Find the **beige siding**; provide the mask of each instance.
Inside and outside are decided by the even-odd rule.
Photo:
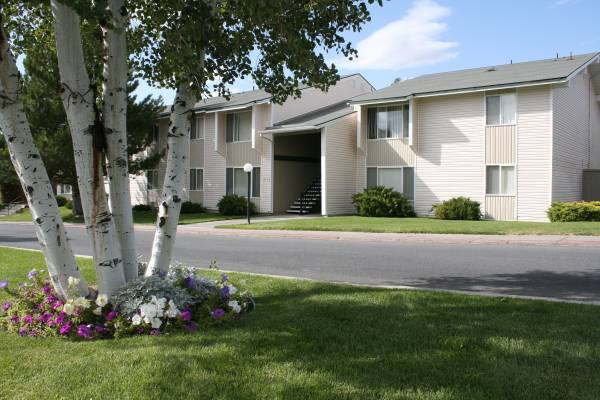
[[[590,93],[590,124],[592,140],[590,167],[593,169],[600,169],[600,88],[600,84],[596,84],[597,91],[592,90]],[[600,79],[599,75],[596,79]]]
[[[415,210],[420,215],[429,215],[432,205],[456,196],[467,196],[483,204],[485,200],[485,173],[484,96],[481,92],[473,94],[453,95],[420,99],[416,110],[417,120],[415,141],[417,148],[415,183]]]
[[[206,121],[205,127],[207,128],[205,132],[205,138],[208,139],[209,135],[213,145],[212,149],[224,157],[226,153],[226,112],[218,112],[210,114],[205,115]],[[208,124],[210,120],[212,123]],[[217,132],[215,133],[215,128]]]
[[[367,140],[367,166],[389,166],[414,165],[415,161],[415,154],[413,150],[408,144],[408,139],[379,139],[375,140]]]
[[[550,204],[551,176],[552,125],[551,120],[551,95],[549,87],[519,88],[517,96],[517,120],[518,124],[517,141],[517,216],[519,220],[547,221],[546,211]]]
[[[508,125],[506,126],[488,126],[485,131],[486,139],[486,163],[491,165],[502,164],[515,164],[516,160],[516,125]]]
[[[196,203],[199,203],[204,204],[203,191],[188,191],[189,201]]]
[[[487,195],[485,199],[485,218],[495,220],[516,220],[516,196],[493,196]]]
[[[204,167],[204,140],[200,139],[190,141],[190,167]]]
[[[273,148],[272,135],[266,135],[260,139],[260,155],[261,177],[261,181],[259,209],[261,213],[273,213],[273,195],[272,191],[273,185]]]
[[[326,156],[325,175],[325,187],[326,211],[328,215],[343,214],[347,214],[355,212],[351,197],[355,193],[356,181],[356,117],[354,113],[339,120],[323,129],[325,137],[325,152]]]
[[[204,161],[205,161],[204,170],[204,200],[203,204],[210,210],[216,210],[218,202],[225,193],[225,175],[226,161],[224,156],[214,150],[214,123],[215,113],[206,114],[205,132]]]
[[[261,162],[260,157],[260,153],[256,150],[251,148],[251,142],[238,142],[234,143],[227,143],[226,148],[226,162],[227,166],[242,166],[246,163],[250,163],[254,166],[258,166]]]
[[[589,98],[590,82],[587,74],[581,73],[571,79],[567,84],[554,88],[552,93],[553,105],[553,134],[552,197],[553,201],[576,201],[582,199],[582,170],[590,167],[589,158],[590,152]]]
[[[132,205],[141,204],[147,204],[148,200],[147,191],[147,180],[145,174],[135,175],[130,173],[129,178],[129,186],[131,197],[131,201]]]

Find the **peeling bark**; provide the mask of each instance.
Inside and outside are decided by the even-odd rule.
[[[167,143],[167,160],[166,173],[164,181],[151,258],[146,271],[146,276],[167,271],[172,258],[172,253],[176,235],[185,181],[189,172],[189,156],[192,109],[197,100],[190,88],[190,82],[184,82],[178,86],[174,103],[171,109],[170,124]]]
[[[57,55],[62,86],[62,98],[71,132],[80,194],[87,231],[92,243],[99,293],[110,295],[125,284],[125,276],[119,240],[114,222],[108,206],[107,196],[104,187],[102,168],[105,146],[104,130],[91,83],[85,67],[80,28],[80,19],[74,10],[56,0],[51,0],[56,36]]]
[[[108,5],[112,16],[111,23],[114,29],[103,28],[103,40],[105,49],[103,103],[102,113],[107,151],[107,169],[109,177],[110,198],[110,206],[119,238],[126,281],[137,279],[138,271],[129,184],[127,149],[127,129],[126,124],[128,68],[127,64],[126,31],[127,14],[123,0],[109,0]]]
[[[41,245],[52,283],[59,297],[66,298],[68,286],[68,277],[74,277],[80,279],[79,288],[80,294],[86,297],[89,293],[87,283],[80,275],[77,263],[68,240],[48,175],[39,153],[34,143],[29,123],[25,114],[22,99],[22,81],[5,35],[2,29],[2,17],[0,14],[0,128],[6,140],[11,159],[23,188],[32,216],[38,240]]]

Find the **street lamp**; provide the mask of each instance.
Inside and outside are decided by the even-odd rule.
[[[252,164],[248,163],[247,163],[243,166],[243,170],[247,173],[247,223],[250,224],[250,206],[251,186],[251,173],[253,169],[253,168]]]

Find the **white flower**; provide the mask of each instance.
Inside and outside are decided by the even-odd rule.
[[[68,286],[71,287],[75,287],[79,285],[80,281],[80,279],[70,276],[69,275],[68,282]]]
[[[142,319],[140,315],[139,314],[135,314],[132,318],[131,321],[133,325],[140,325],[142,321]]]
[[[157,306],[157,308],[161,310],[164,309],[167,303],[167,302],[166,298],[162,297],[164,298],[157,299],[156,296],[152,296],[151,299],[151,303]]]
[[[162,324],[162,322],[160,318],[153,318],[151,321],[151,325],[153,329],[159,329]]]
[[[87,299],[83,297],[79,297],[74,300],[74,305],[77,307],[81,307],[82,309],[86,309],[90,307],[90,301]]]
[[[95,302],[96,304],[97,305],[102,308],[103,307],[108,304],[108,296],[105,294],[99,294]]]
[[[234,300],[232,300],[228,302],[228,306],[237,314],[238,314],[241,312],[241,308],[240,304],[236,301]]]
[[[68,315],[72,315],[75,309],[74,305],[69,301],[70,302],[65,303],[63,307],[63,312]]]
[[[230,295],[234,295],[238,291],[236,287],[232,285],[230,286],[229,287],[229,293]]]
[[[165,313],[165,315],[169,318],[176,318],[180,313],[180,312],[172,300],[169,300],[168,307],[168,308]]]
[[[93,312],[94,315],[98,316],[102,315],[102,308],[100,307],[98,307],[94,309]]]

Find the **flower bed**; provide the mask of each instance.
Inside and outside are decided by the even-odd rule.
[[[69,278],[69,298],[60,299],[52,287],[47,274],[34,269],[28,273],[29,282],[20,284],[14,288],[6,281],[0,281],[0,287],[9,293],[10,299],[2,304],[0,311],[0,328],[24,336],[59,336],[82,340],[101,339],[135,335],[158,335],[177,332],[196,332],[199,328],[239,319],[244,314],[253,310],[254,302],[250,293],[235,286],[224,273],[218,280],[196,277],[197,268],[176,265],[170,267],[168,273],[161,276],[143,277],[129,283],[110,298],[102,294],[92,300],[77,295],[78,279]]]

